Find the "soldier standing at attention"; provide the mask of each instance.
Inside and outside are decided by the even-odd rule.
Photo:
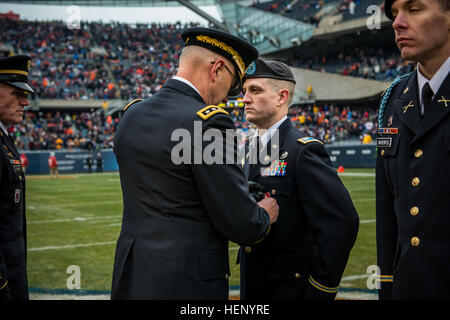
[[[0,59],[0,299],[29,300],[26,264],[26,242],[25,185],[25,175],[22,168],[19,154],[12,140],[9,136],[6,127],[12,125],[21,123],[25,107],[29,105],[28,94],[34,92],[28,83],[28,73],[31,63],[31,57],[21,55]]]
[[[448,232],[450,225],[450,23],[450,5],[448,0],[386,0],[385,13],[393,22],[396,42],[403,59],[417,62],[416,70],[395,80],[383,95],[379,111],[379,130],[377,142],[376,186],[377,252],[381,288],[379,294],[380,299],[450,299],[450,239]]]
[[[257,59],[247,71],[243,79],[244,100],[247,121],[254,123],[258,129],[253,137],[249,138],[246,148],[249,152],[245,156],[244,170],[249,180],[259,184],[276,199],[280,209],[279,219],[265,239],[257,244],[241,247],[239,258],[241,266],[241,299],[252,300],[263,299],[278,300],[334,299],[351,250],[355,242],[358,230],[359,218],[349,194],[332,165],[323,143],[316,139],[307,136],[295,128],[287,116],[296,81],[289,67],[282,62]],[[263,159],[250,163],[254,156],[249,153],[259,147],[260,157],[266,154],[267,160],[265,165]]]

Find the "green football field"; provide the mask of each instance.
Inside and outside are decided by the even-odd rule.
[[[82,174],[60,175],[60,179],[52,179],[47,175],[35,175],[27,176],[26,198],[28,245],[28,275],[31,292],[68,291],[68,283],[75,283],[71,280],[72,272],[68,272],[69,266],[79,266],[81,285],[81,290],[107,293],[111,288],[112,273],[116,240],[120,232],[122,215],[122,197],[118,173],[103,173],[99,174]],[[373,169],[348,169],[340,176],[349,191],[360,218],[359,233],[340,286],[349,291],[356,289],[367,291],[367,266],[376,264],[375,229],[375,178]],[[230,261],[231,271],[230,286],[236,289],[239,284],[239,268],[236,264],[237,245],[230,242]]]

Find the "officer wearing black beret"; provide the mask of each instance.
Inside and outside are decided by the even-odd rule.
[[[377,257],[380,270],[379,281],[379,299],[450,299],[450,239],[447,235],[450,224],[450,95],[450,6],[448,0],[391,0],[385,2],[385,13],[393,22],[396,43],[404,60],[417,62],[416,70],[395,80],[383,94],[379,110],[377,149],[376,178]]]
[[[25,300],[29,299],[26,266],[26,227],[25,204],[25,176],[22,170],[20,158],[13,141],[8,135],[7,126],[17,124],[22,121],[25,106],[29,106],[28,93],[35,93],[28,83],[28,74],[31,62],[30,57],[21,55],[0,59],[0,192],[0,299]]]
[[[228,282],[229,271],[228,240],[241,244],[251,244],[261,240],[270,232],[270,225],[278,218],[278,207],[274,199],[265,199],[258,203],[249,196],[247,180],[237,159],[229,165],[222,157],[210,164],[204,161],[203,152],[208,145],[201,135],[207,131],[226,141],[226,130],[235,130],[234,124],[227,111],[216,105],[241,91],[241,79],[247,67],[258,55],[256,49],[245,41],[226,33],[206,28],[193,28],[183,31],[182,37],[186,43],[179,60],[179,68],[176,76],[168,81],[155,95],[145,101],[134,101],[126,106],[114,140],[114,151],[118,162],[124,202],[122,229],[117,243],[112,282],[112,299],[228,299]],[[233,155],[237,153],[236,144],[231,150]],[[179,149],[182,144],[188,147]]]
[[[260,184],[270,196],[276,199],[280,209],[279,219],[272,227],[269,235],[262,241],[254,245],[241,246],[239,255],[241,267],[241,299],[253,300],[258,299],[334,299],[352,247],[356,239],[359,222],[358,215],[347,190],[339,178],[321,141],[308,136],[294,128],[287,116],[289,106],[292,100],[295,86],[294,76],[286,64],[276,61],[264,61],[259,59],[248,68],[243,82],[245,110],[247,121],[254,123],[258,129],[254,136],[247,141],[244,169],[249,180]],[[255,152],[258,156],[255,162]]]

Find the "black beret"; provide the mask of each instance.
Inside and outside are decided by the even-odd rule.
[[[29,86],[28,81],[28,73],[31,66],[31,57],[24,55],[17,55],[4,58],[0,58],[0,82],[3,82],[31,93],[34,93],[34,90]]]
[[[196,27],[192,28],[188,28],[182,32],[182,38],[185,42],[185,46],[193,45],[200,46],[217,53],[228,59],[234,66],[241,82],[246,69],[258,56],[258,51],[253,45],[242,39],[228,33],[215,29],[200,27]],[[230,95],[236,95],[241,92],[231,92]]]
[[[292,72],[288,66],[282,62],[278,61],[264,61],[259,58],[251,64],[248,68],[244,76],[243,81],[245,82],[246,79],[259,78],[269,78],[293,82],[295,84],[296,82]]]
[[[394,19],[391,13],[391,9],[392,5],[395,0],[385,0],[385,3],[384,8],[386,16],[391,20],[395,20]]]

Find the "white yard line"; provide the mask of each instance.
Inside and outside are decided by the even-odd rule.
[[[345,172],[343,173],[338,173],[339,175],[346,176],[365,177],[375,177],[375,173],[369,173],[349,172]]]
[[[27,224],[34,224],[49,223],[70,222],[83,222],[89,220],[96,220],[111,219],[115,219],[122,218],[122,215],[114,215],[110,216],[90,217],[79,217],[60,219],[47,220],[27,221]]]
[[[82,244],[67,245],[59,246],[52,246],[33,248],[29,248],[28,251],[41,251],[50,250],[69,249],[83,247],[99,246],[115,244],[117,242],[115,241],[107,241],[105,242],[101,242]]]

